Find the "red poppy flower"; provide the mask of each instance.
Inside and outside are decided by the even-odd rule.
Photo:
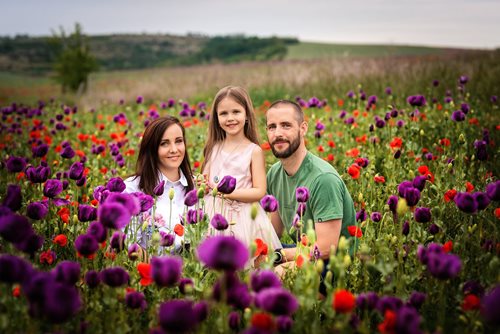
[[[62,219],[62,221],[66,224],[70,223],[69,222],[70,210],[68,208],[64,207],[57,211],[58,216]]]
[[[474,118],[469,119],[469,124],[474,125],[479,125],[479,121],[478,119],[474,117]]]
[[[55,258],[55,253],[51,250],[50,249],[45,251],[40,254],[39,259],[40,263],[45,264],[51,265],[54,262]]]
[[[398,149],[402,147],[403,141],[402,139],[398,137],[394,137],[390,144],[389,144],[391,148],[394,148],[392,149],[398,148]]]
[[[462,310],[466,311],[480,309],[480,298],[473,294],[468,294],[464,299],[462,305],[461,304]]]
[[[395,333],[396,319],[396,313],[390,310],[386,310],[385,313],[384,321],[378,325],[378,330],[383,334],[391,334]]]
[[[271,149],[269,142],[265,142],[262,144],[261,145],[262,150],[267,151]]]
[[[447,147],[451,145],[451,141],[447,138],[443,138],[439,141],[440,145],[446,146]]]
[[[497,219],[500,219],[500,206],[498,209],[497,207],[494,211],[494,215],[495,215]]]
[[[180,224],[176,224],[174,228],[174,233],[181,237],[184,235],[184,227]]]
[[[357,148],[353,148],[349,150],[345,153],[346,156],[355,158],[356,157],[360,154],[360,152]]]
[[[361,143],[365,144],[367,141],[367,135],[365,134],[362,136],[356,137],[356,139],[355,139],[357,143]]]
[[[351,236],[354,236],[358,238],[362,237],[362,230],[358,227],[354,225],[352,225],[347,227],[348,231]]]
[[[137,265],[137,269],[141,278],[140,281],[140,285],[143,286],[147,286],[153,283],[153,280],[151,274],[151,264],[141,262]]]
[[[458,192],[454,189],[449,189],[451,190],[446,191],[444,195],[444,200],[445,202],[449,202],[453,200],[457,193]]]
[[[428,167],[425,165],[423,165],[418,167],[418,171],[420,175],[425,175],[429,173],[430,172]]]
[[[332,148],[335,148],[336,146],[334,142],[335,141],[329,140],[328,142],[328,146]]]
[[[327,160],[330,161],[334,161],[335,158],[334,155],[330,153],[330,154],[327,155]]]
[[[342,99],[338,99],[337,103],[338,107],[343,107],[344,105],[344,100]]]
[[[380,176],[376,175],[374,178],[374,181],[377,183],[385,183],[385,181],[386,181],[384,176]]]
[[[65,247],[67,244],[67,238],[64,234],[60,234],[55,237],[54,236],[53,243],[54,243],[62,247]]]
[[[306,259],[303,255],[300,255],[296,258],[295,263],[296,261],[296,266],[299,268],[301,268],[303,265]]]
[[[448,253],[452,251],[453,249],[453,245],[452,241],[447,241],[443,246],[442,248],[445,253]]]
[[[108,168],[106,167],[102,167],[100,170],[100,172],[104,175],[108,172]]]
[[[261,312],[259,312],[252,315],[251,322],[252,326],[265,331],[273,330],[274,326],[275,326],[272,318],[269,314]]]
[[[352,164],[347,170],[349,175],[354,179],[358,179],[360,176],[360,171],[361,167],[360,167],[356,164]]]
[[[266,243],[261,239],[260,238],[256,238],[255,241],[257,248],[256,246],[256,250],[254,254],[254,257],[261,255],[267,255],[268,253],[268,247]]]
[[[19,285],[17,285],[13,287],[12,292],[12,296],[15,298],[19,298],[21,294],[21,289]]]
[[[342,289],[343,290],[339,290],[334,294],[332,306],[334,310],[338,313],[350,313],[355,308],[356,302],[354,295],[350,292],[346,290]]]
[[[193,166],[195,169],[200,167],[200,162],[199,161],[195,161],[193,165]]]
[[[474,185],[471,185],[473,184],[467,181],[466,184],[466,190],[469,194],[470,193],[475,189]]]

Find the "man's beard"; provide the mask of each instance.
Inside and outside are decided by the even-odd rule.
[[[275,140],[271,145],[271,149],[275,157],[280,159],[284,159],[288,158],[296,152],[300,145],[301,140],[300,135],[298,135],[291,141],[283,139],[279,141],[282,142],[287,142],[289,145],[287,149],[281,152],[278,152],[274,147],[277,141]]]

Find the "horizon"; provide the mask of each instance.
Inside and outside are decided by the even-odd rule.
[[[416,2],[405,0],[376,0],[368,2],[361,0],[353,0],[347,3],[333,0],[317,0],[313,3],[306,0],[275,0],[270,2],[254,0],[251,4],[225,0],[214,0],[210,2],[195,0],[185,0],[181,2],[170,0],[145,0],[140,5],[130,0],[109,0],[105,2],[94,0],[68,3],[62,0],[52,0],[46,3],[33,0],[26,0],[1,6],[4,16],[0,22],[0,35],[12,37],[23,35],[38,37],[51,35],[51,31],[58,31],[61,26],[67,31],[72,31],[76,22],[81,23],[85,35],[138,34],[167,34],[178,35],[197,34],[212,36],[243,34],[247,36],[267,37],[272,36],[287,37],[292,36],[304,42],[316,42],[329,44],[376,45],[402,45],[470,49],[494,49],[500,47],[500,22],[496,13],[500,12],[500,2],[493,0],[423,0]]]

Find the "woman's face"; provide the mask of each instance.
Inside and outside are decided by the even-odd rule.
[[[158,148],[159,168],[165,175],[169,172],[177,171],[181,164],[184,159],[185,153],[185,144],[183,135],[182,130],[180,126],[176,124],[172,124],[164,132]]]

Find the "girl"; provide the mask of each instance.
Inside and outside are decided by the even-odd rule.
[[[233,235],[249,247],[259,238],[272,248],[281,248],[281,244],[270,221],[261,206],[257,204],[258,212],[256,220],[251,219],[251,204],[258,201],[266,194],[266,179],[264,155],[257,138],[256,121],[251,100],[247,92],[241,87],[228,86],[221,89],[214,98],[209,125],[207,141],[204,150],[204,161],[201,169],[206,179],[209,193],[205,197],[205,212],[211,217],[217,213],[223,214],[230,224],[229,228],[222,232],[211,229],[208,234],[220,234]],[[236,188],[231,194],[224,195],[224,204],[222,198],[212,196],[211,191],[225,175],[230,175],[237,179]]]
[[[165,181],[163,194],[157,197],[154,217],[150,217],[160,234],[165,233],[175,235],[173,231],[176,224],[180,223],[180,218],[184,210],[184,198],[186,193],[194,188],[193,178],[188,155],[186,149],[185,130],[177,118],[170,116],[165,116],[152,121],[146,128],[140,145],[135,174],[125,180],[126,188],[125,192],[131,193],[136,192],[141,192],[155,197],[154,189],[160,182]],[[152,223],[144,230],[138,226],[131,225],[128,233],[138,231],[137,242],[144,250],[150,242],[153,231]],[[181,237],[175,236],[175,247],[180,248],[182,241]],[[172,187],[174,191],[172,202],[169,197],[169,192]]]

